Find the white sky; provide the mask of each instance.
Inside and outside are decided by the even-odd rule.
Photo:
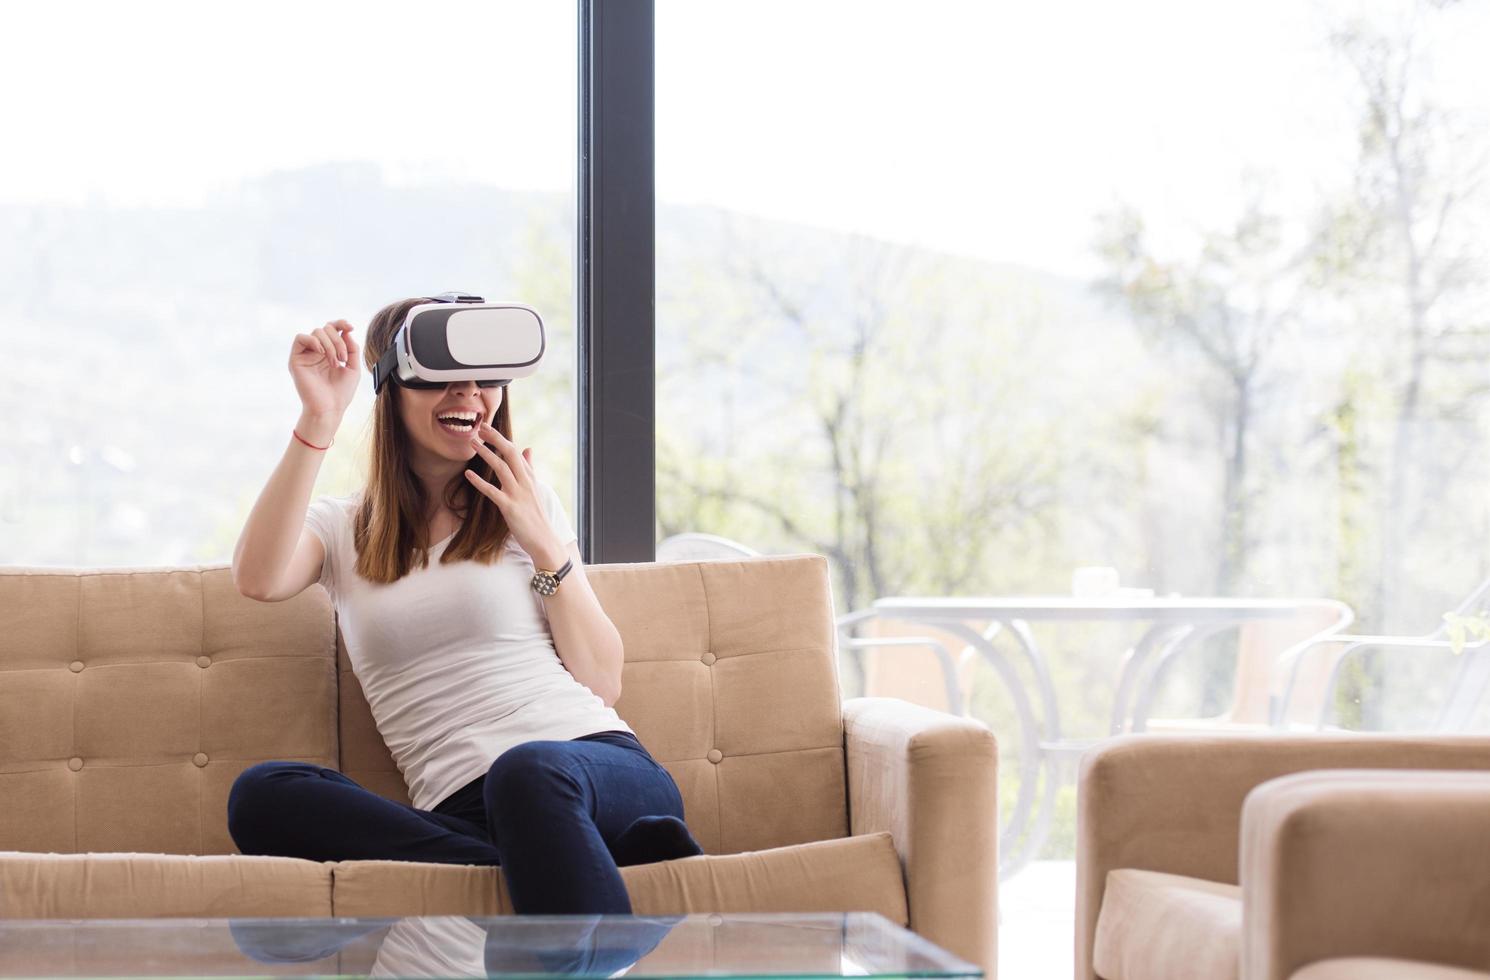
[[[1355,0],[1320,6],[1293,0],[1130,0],[1126,2],[882,2],[657,0],[658,194],[662,201],[696,202],[1077,274],[1089,271],[1092,214],[1122,197],[1181,224],[1224,221],[1233,211],[1244,166],[1277,173],[1284,200],[1304,204],[1348,161],[1352,120],[1348,88],[1321,45],[1321,31]],[[534,0],[524,3],[259,3],[231,12],[218,3],[8,4],[0,7],[0,127],[9,151],[0,155],[0,200],[190,205],[247,176],[332,160],[376,160],[396,183],[461,176],[509,187],[572,189],[575,142],[575,2]],[[1449,10],[1433,59],[1441,92],[1471,109],[1490,110],[1490,3]]]

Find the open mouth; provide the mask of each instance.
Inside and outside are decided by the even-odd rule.
[[[456,412],[437,417],[437,421],[440,427],[453,436],[468,436],[474,431],[478,415],[474,412]]]

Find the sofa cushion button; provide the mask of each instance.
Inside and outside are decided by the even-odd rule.
[[[71,771],[78,772],[83,766],[83,760],[78,757],[73,757],[68,760],[68,766]]]
[[[707,759],[712,763],[718,764],[722,760],[723,756],[722,752],[717,749],[711,749],[707,754]]]
[[[200,753],[195,754],[192,761],[198,767],[205,767],[209,761],[207,754],[198,752]]]
[[[702,657],[702,662],[706,665],[712,665],[715,663],[716,659],[715,655],[711,652],[705,652]]]
[[[73,673],[81,672],[84,668],[83,662],[79,660],[76,660],[70,663],[69,668]]]
[[[211,659],[205,655],[196,657],[196,665],[201,668],[205,668],[209,667],[211,663]]]

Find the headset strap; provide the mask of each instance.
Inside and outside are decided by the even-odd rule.
[[[394,340],[375,366],[373,381],[375,394],[379,393],[382,386],[397,368],[397,347],[398,337],[405,328],[405,323],[395,334]],[[478,295],[465,293],[458,291],[448,291],[437,296],[425,297],[427,301],[437,303],[485,303],[484,298]]]
[[[395,341],[384,353],[376,365],[373,374],[374,394],[378,394],[385,383],[397,368],[397,350]]]

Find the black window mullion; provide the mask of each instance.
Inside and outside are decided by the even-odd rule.
[[[641,562],[655,559],[655,302],[654,0],[579,0],[579,135],[577,189],[576,321],[578,369],[577,536],[586,563]]]

